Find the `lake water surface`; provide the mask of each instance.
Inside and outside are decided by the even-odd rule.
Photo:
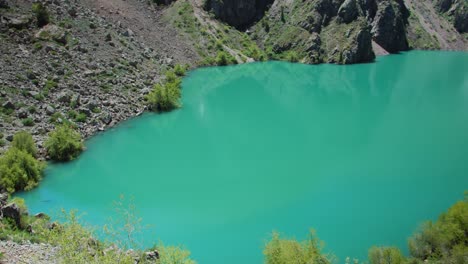
[[[22,194],[32,212],[57,212],[58,208],[75,209],[86,213],[84,220],[94,225],[102,225],[115,215],[112,204],[122,195],[132,197],[144,224],[151,228],[139,236],[147,247],[160,240],[168,244],[184,244],[200,264],[263,263],[262,248],[272,230],[277,230],[290,237],[305,238],[309,228],[314,228],[326,245],[325,251],[335,254],[343,264],[346,256],[364,259],[371,245],[396,245],[406,250],[406,241],[424,219],[434,219],[456,201],[462,199],[464,190],[468,190],[468,53],[444,52],[411,52],[405,54],[381,57],[375,63],[349,66],[321,65],[315,66],[277,62],[257,63],[239,66],[206,68],[191,72],[183,83],[183,108],[167,114],[148,114],[124,123],[117,128],[94,137],[86,143],[87,151],[76,161],[61,165],[50,165],[40,187],[30,192]]]

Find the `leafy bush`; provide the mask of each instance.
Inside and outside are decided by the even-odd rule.
[[[87,117],[85,113],[80,113],[75,116],[75,121],[81,123],[87,122],[86,121]]]
[[[195,264],[196,262],[191,259],[190,258],[190,251],[185,250],[175,246],[165,246],[161,244],[157,246],[156,247],[160,255],[160,258],[158,259],[156,263],[159,264]]]
[[[41,179],[45,165],[26,152],[18,149],[12,146],[4,155],[0,157],[0,184],[10,193],[21,190],[29,190],[35,187]]]
[[[22,124],[25,126],[26,126],[30,127],[34,125],[34,122],[32,118],[26,118],[22,120]]]
[[[293,239],[282,239],[278,233],[273,232],[271,241],[268,242],[263,252],[265,256],[265,264],[299,264],[316,263],[327,264],[331,262],[326,256],[321,254],[321,242],[317,239],[313,230],[312,229],[307,240],[300,242]]]
[[[37,149],[34,141],[32,137],[29,133],[25,131],[21,131],[21,132],[16,133],[13,138],[12,144],[11,146],[16,148],[27,153],[28,153],[34,157],[36,157],[37,153]]]
[[[435,223],[430,221],[423,224],[422,228],[419,232],[415,233],[409,241],[409,248],[412,256],[422,261],[427,259],[432,260],[438,260],[442,263],[463,263],[463,259],[468,259],[468,194],[465,194],[465,200],[457,202],[445,213],[441,214],[439,218]],[[459,262],[460,258],[462,262]]]
[[[406,261],[405,260],[401,252],[398,248],[392,247],[372,247],[369,251],[368,257],[370,262],[370,264],[402,264]]]
[[[42,27],[46,25],[50,22],[50,19],[49,14],[47,10],[42,4],[43,3],[33,3],[32,8],[32,10],[36,17],[37,21],[37,25],[40,27]]]
[[[174,72],[176,75],[181,77],[186,75],[186,67],[179,64],[177,64],[174,68]]]
[[[156,84],[153,89],[146,97],[147,103],[149,107],[152,111],[160,112],[169,111],[174,109],[180,107],[181,88],[181,84],[182,80],[172,71],[168,71],[166,74],[166,78],[163,84]]]
[[[49,138],[45,143],[46,150],[51,159],[57,161],[69,161],[74,159],[83,151],[84,147],[82,140],[81,135],[69,126],[64,125],[60,125],[53,131],[49,134]]]
[[[221,51],[217,53],[216,60],[216,64],[220,66],[224,66],[229,65],[231,60],[229,55],[225,52],[223,51]]]

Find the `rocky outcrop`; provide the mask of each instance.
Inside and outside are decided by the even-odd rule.
[[[354,44],[347,50],[343,51],[342,58],[342,64],[352,64],[357,63],[370,62],[375,59],[375,55],[372,48],[372,37],[370,31],[368,27],[363,28],[359,29],[353,40]]]
[[[371,33],[375,42],[385,49],[387,52],[394,53],[400,51],[404,51],[409,49],[408,41],[406,35],[406,26],[408,14],[408,11],[403,3],[398,1],[379,1],[376,14],[373,20]]]
[[[177,0],[155,0],[153,1],[157,4],[164,5],[168,5],[176,1]]]
[[[338,15],[339,19],[343,22],[348,23],[354,20],[358,17],[359,13],[358,7],[357,0],[345,0],[343,4],[340,7],[338,11]]]
[[[452,22],[454,26],[460,33],[464,33],[468,32],[468,2],[465,0],[435,0],[435,5],[439,12],[444,13],[449,17]]]
[[[205,9],[214,13],[216,17],[232,26],[233,26],[239,29],[245,29],[253,23],[261,18],[270,5],[275,1],[273,0],[207,0],[205,3]]]

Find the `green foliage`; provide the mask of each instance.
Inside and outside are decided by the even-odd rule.
[[[468,258],[468,195],[465,194],[465,200],[458,202],[454,205],[445,213],[441,214],[439,218],[435,223],[430,221],[425,223],[419,232],[415,233],[409,241],[409,248],[412,256],[420,260],[436,260],[442,263],[463,263],[458,261]]]
[[[405,260],[401,252],[398,248],[392,247],[372,247],[369,251],[368,256],[370,263],[371,264],[403,264]]]
[[[25,126],[29,127],[34,126],[34,120],[31,118],[24,118],[26,119],[22,119],[22,124]]]
[[[24,199],[19,197],[13,197],[9,202],[9,203],[13,203],[17,205],[20,210],[20,214],[26,214],[28,212],[28,208],[27,207]]]
[[[186,67],[179,64],[177,64],[174,68],[174,72],[176,75],[181,77],[186,75]]]
[[[158,264],[196,264],[196,262],[191,259],[190,258],[190,251],[185,250],[175,246],[164,246],[161,242],[156,248],[160,254],[160,258],[155,262]]]
[[[12,144],[11,146],[27,153],[28,153],[34,157],[36,157],[37,153],[37,149],[34,141],[32,137],[29,133],[25,131],[21,131],[21,132],[16,133],[13,138]]]
[[[4,155],[0,157],[0,184],[10,193],[21,190],[29,190],[37,186],[42,177],[42,176],[45,165],[26,152],[18,149],[12,146]]]
[[[166,78],[162,84],[156,84],[151,92],[146,96],[146,100],[149,107],[152,111],[159,112],[163,112],[172,110],[176,108],[180,107],[181,90],[181,86],[182,80],[172,71],[168,71],[166,74]]]
[[[224,66],[232,64],[237,64],[237,60],[231,55],[230,54],[223,51],[219,51],[217,54],[216,58],[215,60],[217,65],[222,66]]]
[[[266,264],[300,264],[317,263],[326,264],[331,262],[326,256],[321,254],[321,242],[317,239],[313,230],[312,229],[307,240],[300,242],[293,239],[281,239],[279,233],[273,232],[271,240],[267,243],[263,252]]]
[[[45,85],[44,89],[48,91],[54,88],[58,87],[58,83],[53,80],[49,79],[48,79],[45,84]]]
[[[77,113],[74,118],[76,122],[82,123],[86,122],[87,117],[85,113]]]
[[[33,3],[32,6],[32,10],[35,15],[37,21],[37,25],[40,27],[42,27],[46,25],[50,22],[50,18],[49,14],[47,10],[42,4],[43,3]]]
[[[49,138],[45,143],[46,150],[51,159],[57,161],[69,161],[74,159],[83,151],[84,147],[81,136],[79,133],[69,126],[65,125],[60,125],[53,131],[49,134]]]

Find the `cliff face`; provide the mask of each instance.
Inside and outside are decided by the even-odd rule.
[[[255,36],[259,41],[260,45],[267,49],[272,46],[273,51],[279,51],[286,53],[292,51],[298,53],[304,62],[311,63],[327,62],[347,64],[373,61],[375,57],[372,48],[372,40],[387,51],[393,53],[410,49],[406,35],[406,27],[408,23],[409,12],[402,0],[310,0],[306,1],[298,0],[276,0],[267,14],[254,28]],[[284,40],[290,40],[288,44],[284,45]],[[297,39],[298,34],[306,37]],[[318,46],[317,39],[321,40]],[[311,39],[312,43],[306,40]],[[263,27],[268,24],[268,28]]]
[[[225,22],[239,29],[244,29],[249,26],[253,23],[261,18],[267,9],[275,0],[207,0],[205,3],[205,9],[214,13],[216,17]]]
[[[468,1],[464,0],[435,0],[435,4],[438,11],[448,16],[454,26],[460,33],[464,33],[468,32]]]

